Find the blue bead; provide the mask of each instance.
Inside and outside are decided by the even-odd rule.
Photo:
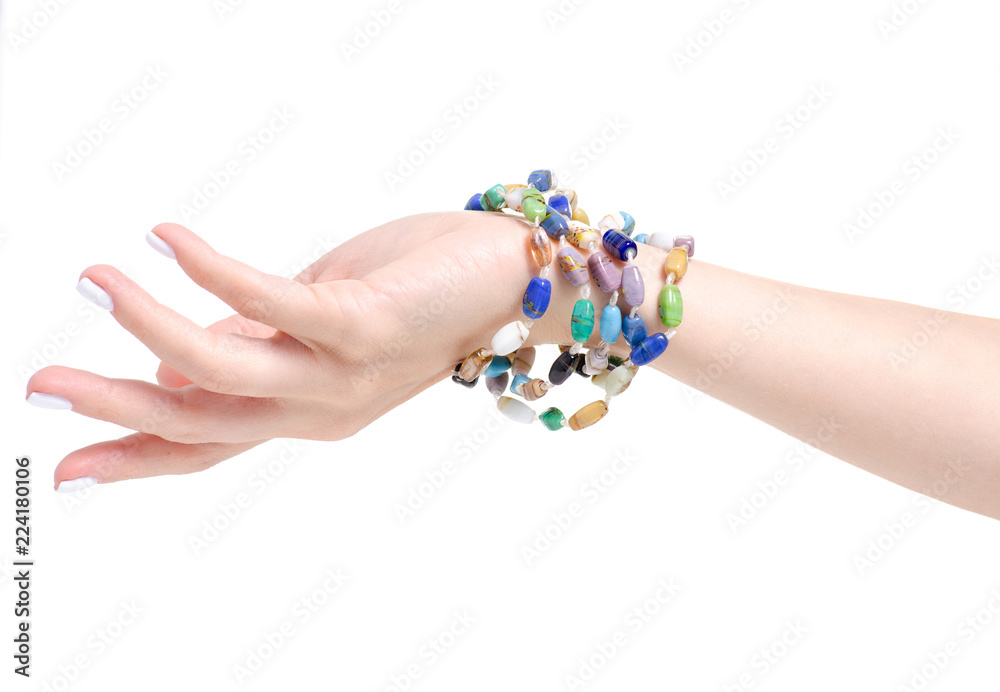
[[[483,375],[487,377],[495,377],[506,371],[511,365],[510,359],[505,356],[494,355],[490,363],[484,372]]]
[[[541,192],[546,192],[551,188],[552,174],[550,170],[546,169],[539,169],[531,172],[528,177],[528,183]]]
[[[601,339],[609,344],[615,343],[618,339],[621,333],[622,323],[622,314],[620,308],[616,305],[609,305],[604,306],[601,314],[600,323],[600,331]]]
[[[648,234],[642,233],[634,235],[633,240],[637,243],[641,243],[646,244],[649,238]]]
[[[481,204],[482,193],[476,193],[470,198],[465,207],[465,210],[471,210],[482,211],[484,210]]]
[[[546,279],[538,277],[533,277],[530,281],[526,289],[523,297],[522,306],[523,313],[530,319],[537,319],[541,317],[548,308],[551,296],[551,282]]]
[[[668,345],[668,339],[661,331],[648,336],[632,349],[629,358],[634,365],[640,366],[645,365],[651,362],[661,355],[666,349]]]
[[[637,314],[633,316],[626,314],[623,320],[623,334],[626,341],[630,347],[634,347],[647,337],[647,328],[645,323],[641,316]]]
[[[552,239],[557,240],[562,237],[568,235],[568,222],[566,218],[551,206],[546,205],[546,215],[540,223],[541,226]]]
[[[530,381],[531,378],[524,374],[515,374],[510,386],[510,391],[513,393],[518,394],[517,389],[520,385]]]
[[[621,210],[619,213],[625,222],[621,232],[630,237],[635,228],[635,221],[633,217],[629,214]]]
[[[551,196],[548,202],[548,205],[567,218],[571,217],[572,213],[569,200],[566,196],[567,195],[560,194]]]
[[[621,261],[627,261],[637,254],[637,247],[635,242],[630,237],[615,229],[610,229],[603,234],[603,245],[607,251]]]

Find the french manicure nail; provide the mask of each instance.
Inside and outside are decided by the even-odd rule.
[[[161,238],[151,231],[146,234],[146,240],[151,247],[161,254],[171,259],[176,260],[176,255],[172,247]]]
[[[85,298],[99,307],[109,311],[113,310],[113,301],[108,293],[89,278],[84,278],[77,284],[77,291]]]
[[[56,489],[57,492],[62,493],[73,493],[90,487],[98,483],[97,479],[93,477],[83,477],[75,479],[62,481]]]
[[[57,395],[38,392],[32,392],[27,398],[27,402],[35,406],[42,408],[58,410],[67,410],[72,409],[72,403],[67,399]]]

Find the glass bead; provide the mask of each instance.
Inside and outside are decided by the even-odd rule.
[[[571,320],[571,333],[574,340],[578,342],[585,342],[589,340],[593,330],[595,319],[595,311],[593,303],[589,300],[581,299],[576,301],[573,310]]]
[[[646,244],[653,247],[657,247],[668,250],[668,251],[674,247],[674,241],[666,232],[657,232],[649,235],[646,241]]]
[[[478,382],[478,377],[470,381],[465,380],[456,374],[452,376],[452,381],[462,385],[468,388],[474,388]]]
[[[540,227],[536,227],[532,229],[529,243],[532,255],[536,263],[540,267],[544,267],[549,265],[552,260],[552,246],[547,233]]]
[[[623,365],[625,359],[615,355],[609,354],[608,359],[609,357],[609,368],[614,367],[619,367]]]
[[[495,377],[509,369],[511,366],[511,360],[505,356],[495,355],[484,372],[483,374],[487,377]]]
[[[678,281],[683,278],[686,272],[688,264],[688,255],[685,248],[680,248],[674,247],[668,254],[664,263],[664,270],[666,274],[674,273],[675,277],[674,282]]]
[[[484,209],[488,211],[498,211],[506,206],[506,191],[503,185],[498,184],[486,190],[481,199],[481,203]]]
[[[648,244],[649,235],[644,233],[639,233],[633,236],[633,240],[637,243]]]
[[[505,396],[502,396],[497,399],[497,407],[504,415],[515,422],[527,424],[533,422],[536,416],[532,408],[523,402],[514,398]]]
[[[481,204],[482,193],[477,193],[471,196],[464,209],[467,210],[484,211],[483,207]]]
[[[527,401],[534,401],[544,396],[548,392],[547,382],[540,378],[534,378],[521,385],[520,392],[521,396]]]
[[[481,348],[468,356],[463,362],[458,371],[457,375],[467,381],[471,381],[479,377],[488,367],[493,357],[485,348]]]
[[[569,200],[564,194],[554,194],[549,199],[548,203],[554,210],[567,219],[571,217],[572,212]]]
[[[582,208],[578,207],[573,210],[571,218],[573,220],[581,222],[585,224],[590,225],[590,221],[588,215]]]
[[[551,281],[537,277],[533,277],[530,281],[524,293],[522,304],[522,310],[526,317],[533,319],[537,319],[543,316],[549,305],[551,296]]]
[[[595,375],[600,372],[606,370],[608,366],[607,354],[602,352],[598,349],[590,349],[585,356],[585,372],[590,375]]]
[[[629,367],[619,367],[610,372],[604,382],[604,386],[606,394],[611,397],[618,396],[628,388],[638,369],[637,367],[631,366]]]
[[[660,293],[658,299],[658,312],[662,323],[668,327],[675,327],[680,325],[683,317],[683,304],[680,290],[675,284],[665,284]]]
[[[622,261],[627,261],[635,257],[637,253],[636,242],[616,229],[606,230],[603,236],[603,244],[606,250],[614,257]]]
[[[608,377],[614,370],[610,369],[606,369],[594,375],[591,379],[592,383],[598,387],[605,388],[605,383]]]
[[[602,399],[591,403],[585,406],[578,411],[569,419],[568,424],[571,429],[576,430],[581,430],[594,424],[604,417],[608,413],[608,408],[606,404]]]
[[[609,230],[621,230],[624,224],[624,220],[620,214],[610,214],[603,217],[598,223],[598,229],[605,232]]]
[[[629,359],[633,365],[640,366],[645,365],[651,362],[661,355],[666,350],[668,343],[667,337],[662,333],[655,333],[648,336],[641,342],[633,348],[630,354]]]
[[[631,215],[624,211],[620,211],[619,214],[622,221],[622,226],[618,229],[626,235],[631,236],[635,228],[635,220]]]
[[[620,336],[623,322],[622,314],[620,308],[616,305],[608,305],[605,306],[602,310],[599,327],[601,338],[605,343],[612,344],[616,342]]]
[[[516,212],[521,212],[521,203],[524,186],[518,186],[511,189],[507,189],[505,199],[506,197],[506,206]]]
[[[543,425],[548,429],[554,431],[566,426],[566,420],[564,415],[558,408],[550,407],[544,411],[538,416]]]
[[[495,376],[490,376],[486,378],[486,385],[491,394],[496,398],[500,397],[506,388],[508,381],[508,372],[503,372]]]
[[[569,189],[560,189],[558,192],[566,196],[568,200],[570,206],[571,212],[577,208],[578,201],[578,197],[575,190]]]
[[[626,342],[630,347],[634,347],[646,337],[648,333],[646,324],[641,316],[637,314],[633,315],[627,313],[623,318],[623,324],[622,331]]]
[[[644,282],[638,266],[630,263],[623,268],[621,274],[621,289],[626,303],[630,306],[640,306],[644,300]]]
[[[550,368],[548,375],[548,379],[552,384],[557,385],[564,383],[569,377],[576,367],[576,360],[578,356],[570,351],[566,351],[559,355]]]
[[[571,244],[581,249],[585,249],[592,243],[600,243],[600,237],[598,233],[582,222],[570,220],[569,225],[569,233],[568,238]]]
[[[579,252],[573,247],[569,246],[563,248],[556,253],[556,262],[565,278],[570,282],[572,286],[576,287],[589,281],[590,275],[588,268]]]
[[[527,374],[518,373],[514,375],[510,385],[510,392],[520,395],[521,394],[520,387],[531,379]]]
[[[545,192],[549,190],[552,184],[553,180],[552,172],[547,169],[538,169],[531,172],[528,177],[528,183],[541,192]]]
[[[558,239],[567,235],[569,231],[567,219],[554,208],[548,205],[545,208],[545,214],[540,223],[543,228],[550,238],[558,240]]]
[[[520,321],[514,321],[504,326],[496,333],[491,341],[491,348],[497,354],[502,355],[506,355],[515,351],[522,345],[529,335],[529,331],[526,325]]]
[[[513,374],[520,374],[527,375],[534,363],[536,354],[536,350],[533,346],[518,348],[512,363],[511,370]]]
[[[673,247],[685,247],[689,258],[693,258],[694,254],[694,237],[687,235],[689,236],[678,236],[673,239]]]
[[[521,208],[522,212],[527,220],[533,224],[537,224],[545,217],[546,209],[546,205],[542,194],[533,188],[527,188],[522,191]]]
[[[606,253],[599,251],[592,252],[587,260],[588,270],[595,280],[600,290],[606,293],[611,293],[620,288],[621,284],[621,275],[613,261]]]

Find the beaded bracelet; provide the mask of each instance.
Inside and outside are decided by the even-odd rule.
[[[610,400],[627,389],[639,367],[653,361],[664,352],[682,318],[682,305],[676,283],[686,272],[688,253],[693,254],[693,238],[686,236],[676,238],[666,264],[667,280],[660,294],[660,316],[668,332],[649,335],[645,323],[637,313],[645,294],[642,276],[634,261],[638,252],[636,240],[647,240],[644,233],[631,238],[636,221],[624,211],[606,216],[597,224],[602,236],[589,225],[589,217],[577,204],[576,191],[555,189],[551,171],[543,169],[531,172],[527,185],[495,185],[484,193],[471,196],[465,210],[520,213],[531,226],[529,247],[540,272],[526,287],[521,308],[527,320],[518,320],[502,327],[492,339],[490,348],[479,348],[455,366],[453,381],[473,388],[482,375],[501,412],[516,422],[530,423],[538,418],[550,431],[566,427],[576,430],[591,426],[607,414]],[[581,292],[571,316],[572,346],[565,347],[549,369],[548,380],[527,377],[535,360],[535,348],[523,346],[532,325],[546,313],[551,297],[551,283],[548,279],[552,257],[551,238],[560,244],[555,259],[564,277]],[[510,391],[528,401],[538,400],[551,389],[565,382],[573,372],[586,376],[605,389],[606,396],[581,408],[568,421],[560,410],[552,406],[540,414],[520,400],[504,395],[511,369]],[[592,275],[601,291],[611,296],[602,310],[599,328],[601,342],[584,353],[584,345],[593,333],[595,313],[589,282]],[[626,361],[609,355],[609,349],[622,335],[632,350]],[[625,317],[616,303],[621,294],[631,309]],[[590,252],[586,264],[576,248]],[[611,256],[626,264],[620,273]]]

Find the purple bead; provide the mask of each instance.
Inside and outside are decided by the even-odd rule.
[[[694,238],[691,236],[678,236],[673,239],[673,247],[686,247],[689,258],[693,258],[694,252]]]
[[[579,252],[573,246],[568,246],[560,250],[556,255],[556,261],[559,268],[566,279],[575,287],[587,282],[590,278],[590,273],[587,266]]]
[[[638,306],[642,304],[644,300],[644,283],[639,269],[636,265],[628,264],[622,269],[621,278],[621,287],[626,303],[631,306]]]
[[[595,279],[600,289],[606,293],[611,293],[616,290],[621,286],[621,277],[611,258],[603,252],[598,251],[591,254],[587,261],[588,269]]]

